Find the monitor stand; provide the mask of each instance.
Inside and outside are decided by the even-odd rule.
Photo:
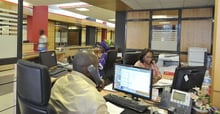
[[[137,102],[141,102],[140,101],[139,97],[132,95],[131,99],[132,97],[132,101],[133,100]]]

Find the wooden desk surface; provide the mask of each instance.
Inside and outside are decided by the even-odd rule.
[[[26,60],[35,59],[39,56],[39,52],[37,51],[32,51],[34,52],[29,52],[23,53],[23,57],[22,58]],[[64,52],[60,52],[56,51],[56,53],[57,57],[58,57],[63,54],[64,54]]]
[[[121,96],[126,96],[131,98],[131,94],[127,94],[122,92],[116,91],[112,91],[103,89],[100,93],[102,93],[100,94],[104,96],[108,94],[113,94]],[[155,101],[147,100],[140,98],[141,100],[141,102],[154,105],[158,105],[159,102]]]
[[[149,107],[149,110],[151,110],[159,112],[161,114],[168,114],[168,111],[167,111],[163,109],[158,108],[159,103],[157,102],[152,101],[148,100],[141,99],[140,103],[143,104],[151,104],[153,105]],[[126,96],[131,97],[131,95],[116,91],[115,92],[107,90],[105,90],[103,89],[100,93],[104,96],[108,94],[113,94],[121,96]]]

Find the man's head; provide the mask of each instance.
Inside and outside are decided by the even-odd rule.
[[[44,30],[40,30],[39,33],[41,35],[45,34],[44,33]]]
[[[73,62],[72,60],[73,66],[73,70],[80,72],[87,76],[87,77],[91,79],[90,73],[88,71],[88,66],[92,64],[93,65],[98,68],[98,59],[94,54],[87,52],[78,52],[74,57]]]

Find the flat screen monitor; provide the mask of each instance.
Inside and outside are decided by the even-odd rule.
[[[192,90],[194,87],[198,87],[201,88],[204,78],[206,70],[206,67],[204,66],[190,66],[186,67],[177,67],[175,71],[174,77],[172,85],[172,89],[175,89],[188,92]]]
[[[138,51],[134,52],[125,52],[123,58],[123,64],[134,65],[136,62],[137,61],[139,60],[141,53],[141,51]]]
[[[54,51],[46,51],[44,52],[40,52],[39,56],[40,60],[40,63],[44,65],[48,66],[48,68],[58,65],[57,64],[56,52]]]
[[[150,100],[152,95],[152,83],[153,71],[149,69],[145,69],[143,68],[137,67],[130,65],[119,64],[115,64],[114,80],[113,85],[113,89],[126,93],[131,94],[133,99],[137,100],[139,97]]]

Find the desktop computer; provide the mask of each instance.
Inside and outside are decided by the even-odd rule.
[[[49,69],[50,76],[59,76],[67,73],[68,72],[66,68],[65,69],[62,65],[58,65],[57,62],[56,52],[54,51],[46,51],[44,52],[40,52],[39,55],[40,63],[43,65],[47,66]],[[57,75],[58,74],[60,75]]]
[[[149,104],[148,105],[144,104],[146,105],[141,104],[139,99],[137,98],[142,98],[147,100],[151,100],[152,94],[152,82],[153,72],[152,70],[143,68],[137,67],[130,65],[119,64],[115,64],[115,68],[113,85],[113,89],[124,93],[129,94],[133,97],[129,98],[121,97],[114,95],[106,95],[104,98],[108,101],[112,102],[112,103],[123,107],[126,108],[134,110],[138,112],[144,112],[146,111]]]

